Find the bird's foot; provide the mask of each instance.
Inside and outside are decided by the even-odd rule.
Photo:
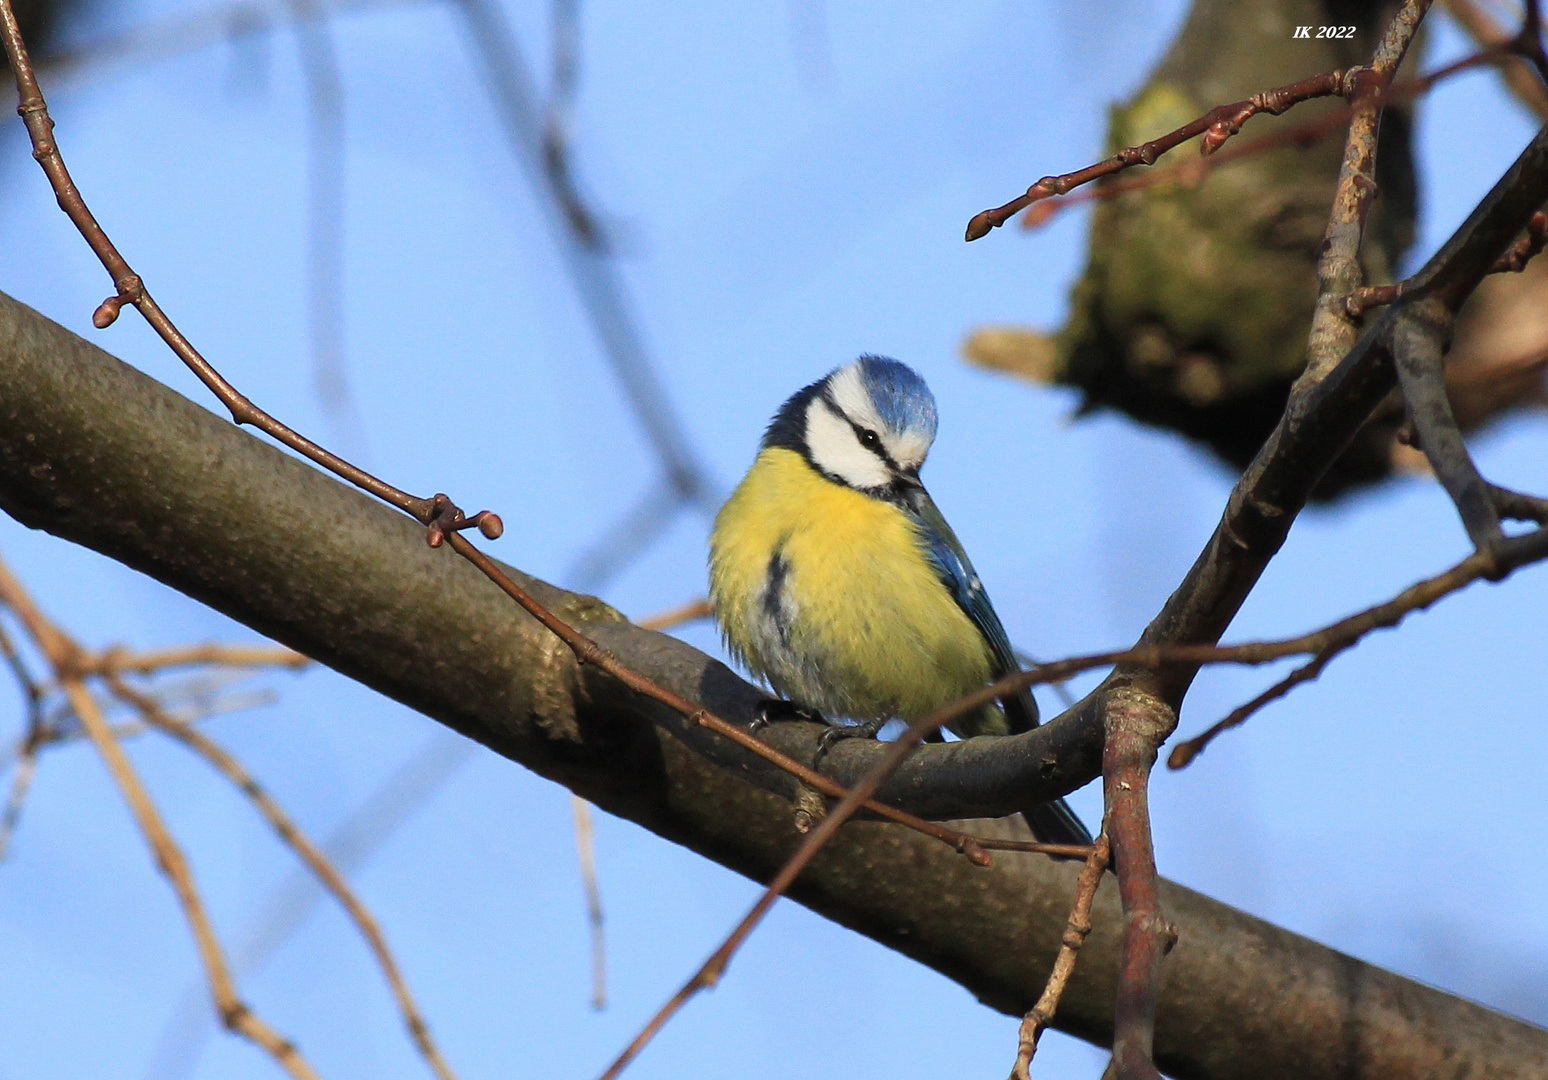
[[[748,728],[750,733],[755,734],[766,725],[777,722],[800,721],[816,723],[826,725],[830,723],[820,712],[799,705],[793,702],[773,698],[762,701],[756,708],[754,718]]]
[[[882,718],[851,725],[830,724],[820,737],[817,749],[814,755],[814,763],[821,760],[837,742],[858,738],[874,739],[885,725],[889,722],[889,718]]]

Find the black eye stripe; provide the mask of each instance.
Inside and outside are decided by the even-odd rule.
[[[861,446],[875,454],[894,475],[900,473],[900,468],[887,451],[878,433],[857,423],[848,416],[828,394],[824,393],[819,400],[831,415],[847,423]]]
[[[899,471],[896,463],[887,451],[879,436],[875,431],[862,427],[844,415],[861,446],[876,454],[890,470],[895,473]]]

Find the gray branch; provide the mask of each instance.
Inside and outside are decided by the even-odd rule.
[[[568,652],[473,569],[446,549],[431,550],[416,524],[209,413],[15,301],[0,294],[0,506],[20,521],[105,553],[432,717],[625,818],[762,882],[774,873],[798,841],[789,804],[765,789],[751,762],[720,768],[671,733],[687,734],[665,711],[575,666]],[[1540,1077],[1548,1074],[1548,1032],[1367,965],[1183,888],[1164,882],[1161,901],[1182,934],[1164,969],[1155,1036],[1157,1063],[1171,1075],[1212,1080],[1313,1080],[1354,1076]],[[932,840],[888,824],[858,821],[841,830],[792,890],[797,901],[953,978],[992,1007],[1017,1016],[1032,1005],[1058,950],[1078,865],[1003,853],[984,871]],[[516,579],[631,665],[737,720],[761,694],[718,663],[673,639],[633,627],[605,604],[516,574]],[[1096,1043],[1109,1042],[1120,929],[1116,891],[1109,881],[1097,895],[1093,931],[1058,1012],[1057,1027]],[[979,822],[979,832],[1014,830],[1010,822]],[[1067,736],[1056,730],[1043,746],[1054,749]]]

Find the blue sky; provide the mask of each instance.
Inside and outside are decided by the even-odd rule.
[[[956,353],[964,333],[985,322],[1057,326],[1084,253],[1084,216],[963,244],[964,221],[1040,176],[1086,164],[1100,152],[1107,103],[1133,91],[1181,18],[1181,2],[585,4],[583,78],[573,136],[584,184],[624,245],[623,271],[651,349],[698,452],[723,490],[746,468],[766,419],[789,392],[863,350],[904,358],[930,379],[943,419],[925,478],[976,562],[1014,641],[1046,657],[1129,643],[1179,579],[1214,525],[1232,478],[1199,449],[1110,415],[1071,422],[1072,396],[968,369]],[[1351,953],[1492,1005],[1548,1023],[1548,884],[1535,805],[1548,730],[1519,690],[1539,679],[1548,575],[1531,569],[1500,587],[1477,587],[1366,643],[1154,789],[1158,861],[1168,876]],[[656,473],[597,348],[531,190],[509,155],[449,8],[406,4],[336,20],[347,112],[347,351],[370,465],[394,483],[523,522],[492,548],[505,560],[559,582]],[[586,927],[566,792],[500,758],[476,752],[355,877],[387,929],[448,1057],[464,1076],[593,1076],[717,942],[756,895],[753,884],[620,820],[600,818],[596,845],[608,916],[612,1006],[589,1010]],[[305,432],[329,434],[308,373],[304,299],[305,105],[292,34],[281,27],[260,49],[220,46],[73,76],[49,89],[63,151],[98,216],[187,334],[246,393]],[[179,914],[98,761],[80,744],[49,752],[0,878],[0,1079],[145,1075],[199,970]],[[696,1000],[629,1071],[635,1077],[1004,1076],[1016,1026],[930,971],[782,902],[714,993]],[[1434,482],[1411,479],[1302,519],[1228,635],[1234,641],[1300,632],[1381,599],[1467,553],[1453,510]],[[451,738],[432,723],[325,670],[268,680],[280,703],[209,724],[316,834],[327,834],[408,757]],[[243,990],[330,1077],[425,1076],[362,945],[325,904]],[[88,323],[109,282],[53,203],[13,121],[0,136],[0,287],[200,402],[209,398],[132,313],[103,334]],[[109,561],[0,519],[0,550],[61,622],[91,644],[253,639],[251,632]],[[145,739],[131,749],[193,861],[219,927],[235,938],[294,865],[239,798],[176,747]],[[1530,136],[1532,126],[1483,72],[1451,81],[1421,107],[1422,258],[1458,223]],[[703,593],[705,519],[688,512],[603,594],[627,614],[645,615]],[[1475,446],[1485,474],[1504,484],[1547,491],[1541,414],[1506,421]],[[1268,684],[1270,671],[1215,670],[1201,678],[1182,713],[1182,732],[1196,732]],[[215,1036],[183,1076],[271,1077],[277,1068],[240,1040]],[[1040,1076],[1097,1077],[1101,1054],[1057,1035],[1039,1052]],[[509,5],[532,65],[546,71],[546,5]],[[114,8],[90,34],[195,7],[140,1]],[[1439,17],[1428,56],[1439,63],[1465,47]],[[12,687],[0,682],[0,734],[21,715]],[[430,434],[427,416],[459,417],[456,436]],[[1098,792],[1072,796],[1088,822],[1099,819]],[[698,625],[682,636],[714,651],[714,630]],[[813,11],[825,15],[817,51],[807,45]]]

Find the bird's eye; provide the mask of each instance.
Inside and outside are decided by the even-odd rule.
[[[860,440],[863,446],[874,451],[880,449],[881,441],[877,433],[874,430],[866,429],[860,433]]]

